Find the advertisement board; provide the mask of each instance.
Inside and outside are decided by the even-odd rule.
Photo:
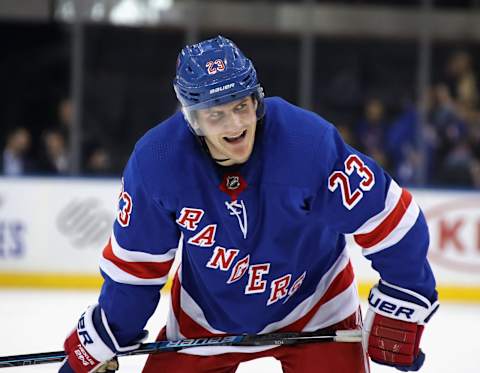
[[[0,285],[40,285],[52,282],[53,287],[57,282],[59,286],[67,285],[73,281],[88,284],[100,282],[98,278],[98,258],[111,232],[120,185],[118,180],[61,179],[47,178],[2,178],[0,182]]]
[[[110,235],[116,212],[117,200],[121,187],[121,181],[114,179],[24,178],[0,178],[0,286],[83,287],[95,287],[101,284],[98,267],[99,260],[102,250]],[[441,294],[445,298],[480,301],[480,192],[414,189],[412,193],[425,214],[430,232],[430,242],[429,259],[436,276]],[[370,268],[370,262],[363,257],[361,250],[352,240],[347,239],[361,294],[365,295],[369,288],[378,278],[378,274]]]

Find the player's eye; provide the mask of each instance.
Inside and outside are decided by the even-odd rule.
[[[224,113],[222,112],[218,112],[214,111],[216,112],[210,112],[207,117],[209,121],[213,122],[217,122],[221,120],[224,116]]]
[[[246,109],[247,107],[247,106],[246,102],[243,102],[239,104],[235,107],[235,109],[233,110],[238,111],[242,111]]]

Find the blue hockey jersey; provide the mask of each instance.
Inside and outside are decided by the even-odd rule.
[[[318,115],[294,106],[279,98],[266,98],[266,115],[258,127],[253,153],[244,165],[221,167],[215,163],[190,131],[181,113],[177,113],[151,130],[137,143],[124,172],[118,212],[111,238],[104,250],[100,265],[105,280],[99,302],[106,314],[112,330],[121,344],[127,344],[139,334],[155,309],[178,247],[182,247],[180,264],[173,281],[170,310],[166,327],[167,337],[173,339],[247,333],[251,334],[279,331],[311,331],[332,325],[355,313],[359,304],[352,268],[346,249],[345,234],[351,234],[384,280],[416,292],[433,301],[436,296],[434,278],[426,258],[429,241],[428,230],[422,213],[409,192],[402,188],[371,159],[345,144],[334,127]]]

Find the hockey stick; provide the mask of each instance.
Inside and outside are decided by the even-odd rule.
[[[326,331],[321,331],[317,332],[289,333],[275,333],[259,335],[242,335],[208,338],[186,339],[174,341],[163,341],[147,343],[143,343],[135,350],[123,353],[119,353],[118,356],[123,356],[147,354],[160,352],[175,351],[185,348],[212,346],[254,346],[277,345],[288,345],[318,342],[361,342],[361,330],[348,330]],[[41,364],[59,362],[63,361],[66,356],[64,351],[56,351],[54,352],[38,353],[0,357],[0,368]]]

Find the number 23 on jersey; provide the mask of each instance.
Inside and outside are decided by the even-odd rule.
[[[334,171],[330,176],[328,180],[328,187],[331,192],[333,192],[338,188],[340,188],[343,204],[349,211],[363,198],[364,192],[371,190],[375,183],[375,178],[373,173],[367,165],[363,162],[361,158],[354,154],[352,154],[344,161],[344,170],[338,171]],[[352,191],[350,184],[350,178],[354,171],[362,178],[358,188],[356,188]]]

